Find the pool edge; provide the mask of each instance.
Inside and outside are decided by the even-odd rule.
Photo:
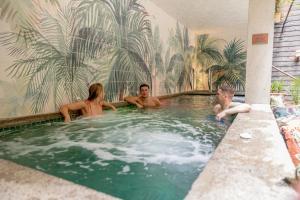
[[[95,200],[117,200],[118,198],[110,196],[110,195],[93,190],[84,186],[78,185],[67,180],[43,173],[43,172],[26,167],[7,160],[0,159],[0,181],[1,185],[0,190],[1,198],[6,199],[39,199],[43,197],[42,199],[70,199]]]
[[[205,200],[224,199],[233,200],[262,199],[266,200],[271,199],[286,200],[295,199],[296,193],[281,180],[285,177],[293,177],[295,168],[291,160],[282,137],[279,130],[275,119],[269,105],[252,105],[252,112],[239,114],[230,127],[209,161],[204,169],[192,185],[191,189],[185,199],[188,200]],[[254,138],[247,140],[240,138],[240,133],[251,133]]]

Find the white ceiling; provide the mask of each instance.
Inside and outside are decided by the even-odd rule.
[[[221,32],[233,30],[246,32],[248,17],[248,8],[249,0],[150,0],[162,9],[171,16],[176,19],[180,22],[185,25],[193,31],[198,32],[212,32],[220,30]]]

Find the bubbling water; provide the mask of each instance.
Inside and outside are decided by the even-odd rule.
[[[192,183],[201,171],[224,134],[225,126],[210,119],[211,109],[208,105],[206,97],[191,97],[187,96],[171,100],[170,107],[152,110],[142,110],[126,108],[120,109],[116,112],[108,112],[100,117],[80,119],[67,124],[59,122],[35,126],[24,130],[16,130],[14,134],[0,138],[0,158],[8,159],[69,180],[124,199],[143,199],[141,195],[157,199],[183,199]]]

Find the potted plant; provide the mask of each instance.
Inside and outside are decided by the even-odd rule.
[[[293,100],[296,105],[300,104],[300,77],[297,78],[292,81],[290,90],[291,94]]]
[[[278,94],[286,94],[282,92],[283,90],[284,83],[281,81],[273,81],[271,85],[271,94],[277,95]]]
[[[283,88],[284,84],[282,81],[273,81],[271,85],[271,105],[274,106],[284,107],[284,103],[285,95],[287,95],[283,92]]]

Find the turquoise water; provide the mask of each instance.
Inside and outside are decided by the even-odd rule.
[[[0,157],[71,181],[123,199],[134,200],[146,199],[161,200],[170,200],[183,199],[202,170],[223,136],[226,128],[223,124],[215,121],[211,113],[210,98],[205,96],[184,96],[164,101],[164,105],[161,109],[145,110],[139,110],[135,108],[122,108],[115,112],[107,112],[102,116],[95,118],[79,120],[66,124],[60,122],[45,124],[15,131],[4,137],[0,138]]]

